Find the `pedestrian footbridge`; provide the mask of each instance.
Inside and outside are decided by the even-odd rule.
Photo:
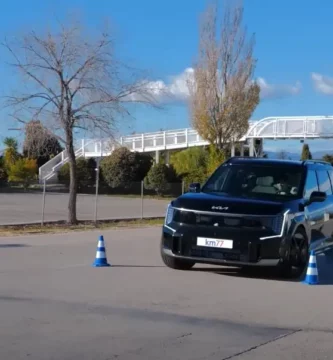
[[[108,138],[100,139],[83,139],[76,142],[75,150],[77,158],[81,157],[90,158],[98,158],[110,155],[115,148],[121,146],[125,146],[132,151],[151,153],[155,151],[157,158],[160,151],[164,151],[182,149],[194,146],[201,146],[208,145],[208,142],[202,139],[196,130],[189,128],[179,129],[122,136],[116,141],[112,141]],[[270,117],[264,118],[258,121],[250,121],[249,128],[247,132],[239,142],[243,145],[250,147],[250,155],[256,156],[255,140],[262,139],[306,139],[333,138],[333,116],[295,116],[293,117]],[[53,158],[39,169],[39,177],[40,181],[52,179],[63,165],[68,162],[68,158],[66,150]]]

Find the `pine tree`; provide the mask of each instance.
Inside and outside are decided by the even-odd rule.
[[[17,140],[11,137],[6,137],[3,142],[6,147],[4,153],[4,167],[7,169],[18,160],[19,156],[18,148],[18,144]]]
[[[312,159],[312,155],[310,151],[309,145],[308,144],[304,144],[303,147],[301,156],[301,160],[305,160]]]

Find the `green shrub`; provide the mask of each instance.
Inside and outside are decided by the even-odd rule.
[[[224,162],[226,157],[224,153],[220,151],[214,146],[207,147],[194,147],[183,150],[176,153],[172,154],[170,161],[176,172],[179,177],[184,181],[185,191],[191,183],[195,182],[204,183],[210,175],[214,172],[216,168]]]
[[[77,181],[78,191],[85,187],[94,185],[96,180],[96,161],[91,158],[87,159],[83,158],[76,159]],[[69,186],[70,178],[70,174],[69,163],[65,163],[59,171],[58,176],[59,181]]]
[[[144,180],[144,185],[146,189],[153,190],[159,195],[163,194],[170,189],[171,185],[170,182],[175,179],[175,174],[173,169],[162,163],[159,163],[152,166]]]
[[[28,187],[32,181],[36,180],[37,163],[36,160],[32,159],[24,158],[18,158],[14,163],[9,166],[8,173],[8,180],[11,182],[22,182],[25,188],[29,188]]]
[[[208,157],[209,155],[207,151],[204,147],[192,147],[172,154],[170,158],[170,163],[176,171],[177,175],[183,177],[190,173],[194,170],[201,169],[205,169],[207,165]]]
[[[139,181],[141,182],[146,176],[151,168],[153,164],[153,159],[150,154],[144,153],[140,153],[136,152],[135,155],[135,161],[137,165],[136,172],[135,181]]]
[[[196,182],[200,182],[198,183],[203,184],[207,179],[205,168],[201,167],[201,168],[194,169],[183,177],[182,180],[184,182],[185,192],[188,189],[190,184]]]
[[[208,177],[224,162],[227,158],[226,154],[222,151],[211,145],[208,149],[208,161],[206,167],[206,176]]]
[[[7,171],[5,167],[4,158],[2,157],[0,157],[0,185],[2,185],[6,183],[8,178],[8,176]]]
[[[104,180],[110,188],[115,188],[119,187],[123,188],[127,188],[134,182],[138,182],[142,181],[152,166],[152,159],[149,155],[136,152],[131,152],[127,147],[122,147],[113,151],[111,155],[104,158],[101,162],[101,173]]]

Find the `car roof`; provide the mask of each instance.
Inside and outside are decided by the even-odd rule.
[[[302,167],[319,168],[328,167],[332,168],[331,164],[327,162],[318,160],[296,160],[274,159],[264,158],[252,157],[232,157],[225,163],[234,164],[241,164],[270,165],[274,166],[279,165],[298,167]]]

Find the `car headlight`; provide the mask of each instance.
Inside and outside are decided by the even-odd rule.
[[[289,210],[285,212],[280,214],[279,214],[273,218],[272,224],[272,228],[273,232],[277,235],[282,235],[283,232],[288,219],[288,216]]]
[[[286,225],[288,222],[289,210],[288,210],[281,214],[280,214],[276,217],[275,218],[273,222],[273,231],[277,233],[278,234],[282,234],[284,230]]]
[[[170,203],[167,208],[165,219],[165,225],[167,225],[171,223],[173,221],[175,210],[171,205]]]
[[[272,229],[275,234],[280,234],[281,232],[284,220],[284,214],[279,214],[279,215],[273,218],[272,225]]]
[[[275,235],[268,236],[260,238],[260,240],[267,240],[272,238],[276,238],[282,236],[284,232],[287,222],[288,224],[289,218],[289,210],[287,210],[287,211],[274,217],[272,221],[272,224],[271,228]]]
[[[279,235],[283,232],[289,210],[288,212],[278,214],[278,215],[271,217],[263,217],[261,220],[262,225],[266,228],[272,230],[274,234]]]

